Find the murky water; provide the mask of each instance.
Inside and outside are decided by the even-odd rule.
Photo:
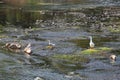
[[[120,15],[119,13],[120,9],[119,5],[120,1],[118,0],[69,0],[71,1],[65,0],[43,0],[45,1],[37,0],[32,2],[23,0],[21,0],[20,4],[16,5],[17,2],[0,3],[0,38],[1,38],[0,42],[1,48],[0,46],[0,80],[34,80],[34,78],[39,77],[43,78],[45,80],[102,80],[120,80],[120,54],[119,56],[120,50],[120,35],[118,30],[113,30],[105,28],[107,27],[111,28],[111,26],[116,29],[120,29]],[[108,57],[99,55],[88,56],[82,57],[84,61],[82,62],[74,62],[65,60],[53,59],[51,56],[55,54],[69,54],[67,55],[75,54],[89,48],[89,41],[88,36],[92,36],[96,47],[109,47],[114,49],[111,53],[117,55],[117,60],[115,64],[111,64]],[[7,42],[12,42],[14,41],[20,42],[24,47],[30,42],[32,45],[32,50],[33,52],[30,58],[23,53],[25,52],[15,52],[7,50],[1,47]],[[56,48],[52,50],[50,49],[45,49],[49,42],[46,40],[51,40],[51,42],[56,44]],[[77,57],[81,57],[81,55]]]

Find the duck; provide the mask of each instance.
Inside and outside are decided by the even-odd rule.
[[[37,77],[33,79],[36,80],[45,80],[40,77]]]
[[[53,42],[52,44],[50,40],[48,40],[49,46],[52,45],[50,46],[55,46],[55,44]]]
[[[89,45],[92,50],[95,46],[95,45],[92,39],[92,36],[89,36],[90,40]]]
[[[111,63],[114,63],[116,60],[116,55],[113,54],[109,56]]]
[[[29,43],[24,49],[23,51],[28,54],[31,54],[32,52],[31,47],[31,43]]]
[[[13,49],[20,49],[21,48],[21,44],[16,42],[11,42],[13,43],[6,43],[5,46],[6,48]]]
[[[47,49],[51,49],[51,50],[55,48],[55,44],[53,42],[52,44],[50,40],[48,40],[48,45],[46,47]]]

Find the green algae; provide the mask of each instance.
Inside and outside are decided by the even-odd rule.
[[[83,54],[92,54],[99,53],[101,51],[94,49],[86,49],[88,50],[84,50],[79,53]]]
[[[103,52],[110,51],[112,50],[112,48],[104,47],[98,47],[100,48],[88,49],[84,50],[79,53],[82,54],[99,54]]]
[[[85,68],[82,64],[88,63],[90,60],[84,56],[83,56],[76,54],[56,54],[52,56],[52,64],[54,67],[55,68],[60,71],[62,72],[66,72],[64,73],[71,71],[79,69],[81,69]]]
[[[85,57],[77,54],[57,54],[52,57],[52,58],[60,60],[70,61],[72,63],[80,62],[81,64],[81,62],[84,63],[89,61],[88,58]]]

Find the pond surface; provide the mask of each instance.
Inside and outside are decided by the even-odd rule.
[[[0,46],[1,44],[0,51],[0,80],[34,80],[37,76],[45,80],[120,80],[120,31],[120,9],[119,5],[120,1],[118,0],[73,0],[68,1],[66,0],[51,0],[47,1],[47,0],[41,1],[43,0],[37,0],[32,2],[28,1],[17,6],[16,7],[16,3],[3,2],[5,3],[0,2]],[[54,59],[50,56],[57,54],[67,54],[69,55],[78,53],[89,48],[89,40],[88,36],[92,36],[96,48],[103,47],[108,47],[114,49],[106,54],[113,54],[117,55],[117,59],[114,64],[110,63],[108,56],[86,55],[83,62],[77,62],[73,63],[72,61],[67,61]],[[33,53],[29,56],[25,55],[23,51],[20,52],[10,51],[2,47],[6,43],[11,42],[15,42],[13,41],[19,42],[24,47],[29,43],[31,43]],[[48,40],[49,40],[56,45],[54,49],[45,49],[48,44]]]

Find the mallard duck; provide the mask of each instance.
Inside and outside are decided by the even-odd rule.
[[[5,47],[12,49],[20,49],[21,48],[21,44],[20,44],[16,42],[11,42],[13,43],[7,43],[6,42]]]
[[[31,43],[30,43],[25,47],[24,51],[25,53],[30,54],[32,53],[31,47]]]
[[[112,56],[111,54],[109,58],[110,58],[111,63],[114,63],[116,60],[116,55],[112,54]]]
[[[89,36],[90,40],[89,44],[91,49],[94,48],[95,45],[92,40],[92,36]]]
[[[55,44],[50,42],[50,40],[48,40],[48,45],[45,47],[48,49],[54,49],[55,48]]]

